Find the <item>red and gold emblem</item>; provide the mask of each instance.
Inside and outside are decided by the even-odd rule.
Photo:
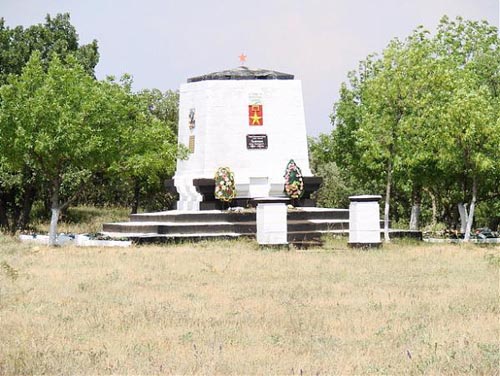
[[[249,105],[249,125],[254,126],[262,126],[263,124],[263,108],[262,104],[256,104],[252,105]]]

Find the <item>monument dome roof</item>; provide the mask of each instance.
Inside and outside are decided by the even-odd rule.
[[[188,78],[187,83],[209,80],[272,80],[276,79],[281,80],[293,80],[294,75],[271,70],[250,68],[245,66],[241,66],[233,69],[210,73],[196,77]]]

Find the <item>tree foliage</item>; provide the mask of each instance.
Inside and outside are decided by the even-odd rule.
[[[44,66],[46,68],[52,56],[57,56],[63,60],[68,54],[72,54],[83,66],[86,72],[92,75],[94,74],[94,69],[99,60],[98,46],[96,40],[86,45],[79,45],[79,38],[75,28],[70,22],[70,16],[67,12],[66,14],[58,14],[54,17],[47,15],[44,23],[31,26],[27,28],[20,26],[10,28],[5,25],[5,20],[0,17],[0,86],[7,82],[7,79],[10,74],[19,75],[24,67],[27,63],[34,51],[38,51]]]
[[[69,14],[59,14],[55,17],[47,16],[44,24],[33,25],[25,29],[21,25],[12,29],[5,25],[4,19],[0,19],[0,87],[21,74],[31,56],[36,54],[40,64],[37,64],[37,70],[32,67],[31,72],[27,72],[19,88],[29,96],[38,90],[43,80],[43,74],[47,71],[51,58],[54,56],[64,63],[66,55],[73,54],[72,61],[76,59],[83,65],[83,69],[92,76],[99,58],[96,40],[89,44],[81,46],[78,44],[78,36],[74,27],[71,25]],[[9,228],[12,232],[18,228],[25,228],[29,224],[31,209],[45,179],[34,168],[34,158],[32,152],[36,146],[32,144],[23,156],[13,157],[5,151],[0,159],[0,227]],[[10,115],[5,111],[0,115],[5,118],[1,130],[3,139],[0,142],[8,145],[16,136],[13,120],[26,125],[30,120],[29,111],[25,111],[35,105],[34,101],[20,102],[17,106],[16,113]],[[8,91],[13,88],[4,90],[4,96],[15,95]],[[20,107],[20,103],[26,104],[28,107],[25,109]],[[2,100],[0,99],[0,112],[2,112]],[[9,148],[12,154],[14,148]],[[36,130],[36,125],[32,129]]]
[[[68,55],[64,63],[57,55],[51,58],[45,73],[40,53],[35,52],[20,76],[11,76],[8,84],[1,88],[0,126],[1,132],[0,150],[4,158],[3,168],[15,176],[15,171],[27,169],[34,175],[40,177],[41,191],[45,190],[50,198],[53,227],[50,234],[54,237],[60,212],[74,201],[89,182],[92,176],[118,173],[121,180],[136,179],[159,185],[162,178],[172,173],[177,154],[176,141],[171,129],[150,113],[141,97],[130,91],[131,78],[125,76],[119,84],[111,80],[97,81],[88,75],[73,55]]]
[[[116,129],[116,107],[110,108],[112,103],[102,94],[101,85],[86,73],[83,68],[72,56],[68,55],[64,65],[56,54],[50,60],[47,72],[44,71],[40,52],[35,52],[19,76],[11,76],[8,85],[4,85],[0,90],[2,101],[0,124],[3,130],[9,130],[10,135],[3,135],[0,150],[6,155],[10,156],[13,164],[18,164],[21,169],[27,166],[33,173],[42,177],[44,185],[50,196],[52,215],[51,235],[55,236],[55,232],[60,210],[69,205],[73,198],[95,169],[104,167],[117,152],[117,145],[113,140]]]
[[[361,62],[357,71],[348,74],[349,82],[342,85],[338,102],[334,106],[332,121],[334,127],[325,154],[332,150],[331,158],[340,170],[340,175],[352,177],[375,192],[380,192],[385,184],[385,221],[389,221],[389,212],[394,217],[395,211],[390,209],[391,193],[395,193],[398,201],[396,207],[412,206],[411,217],[417,224],[423,195],[427,192],[432,195],[435,205],[439,200],[441,220],[451,213],[450,207],[466,201],[470,201],[466,237],[470,234],[476,201],[487,206],[498,204],[500,134],[499,129],[499,92],[500,52],[498,29],[483,22],[468,21],[458,18],[452,21],[444,16],[434,36],[419,26],[405,41],[393,40],[379,56],[371,55]],[[500,217],[498,213],[489,220]]]
[[[131,76],[125,74],[118,83],[112,77],[98,82],[92,74],[98,57],[96,42],[82,47],[78,47],[78,37],[73,26],[69,22],[69,15],[59,15],[52,19],[48,16],[45,24],[33,26],[25,30],[20,27],[9,29],[0,21],[0,42],[9,47],[0,51],[1,76],[0,91],[0,226],[13,232],[28,226],[34,202],[40,202],[52,212],[51,229],[51,241],[55,241],[55,235],[60,212],[74,202],[89,204],[115,204],[111,197],[102,193],[109,191],[121,196],[131,197],[134,192],[161,192],[163,180],[172,175],[178,153],[176,138],[177,107],[178,93],[168,91],[164,94],[155,89],[133,94]],[[124,200],[128,203],[134,202],[136,211],[139,204],[139,196]],[[25,52],[32,55],[24,66]],[[106,200],[97,202],[93,199],[104,196]]]
[[[134,128],[129,129],[128,133],[124,134],[128,148],[124,150],[120,161],[112,166],[113,173],[118,175],[122,180],[128,180],[133,189],[133,193],[131,205],[133,213],[137,213],[142,197],[149,197],[150,203],[149,209],[166,209],[162,194],[164,181],[173,175],[177,157],[182,157],[183,150],[176,147],[177,141],[178,101],[178,93],[171,91],[163,93],[157,89],[151,90],[145,90],[133,95],[129,100],[134,109],[138,114]],[[159,200],[160,207],[153,205]],[[130,88],[131,81],[125,85]]]

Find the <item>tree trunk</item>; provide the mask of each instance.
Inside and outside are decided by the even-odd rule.
[[[51,217],[49,233],[49,246],[54,246],[56,245],[57,235],[57,227],[60,211],[60,209],[54,206],[51,210]]]
[[[10,217],[9,221],[10,223],[10,227],[9,231],[13,236],[17,230],[18,226],[18,222],[20,217],[21,209],[18,200],[21,190],[17,187],[12,189],[11,188],[10,194],[11,198],[10,209]]]
[[[140,184],[138,179],[135,179],[134,184],[134,193],[132,207],[131,214],[136,214],[138,211],[140,200]]]
[[[0,229],[3,229],[8,230],[9,228],[9,220],[7,214],[7,208],[6,201],[3,194],[0,193]]]
[[[386,242],[390,242],[389,231],[389,216],[391,188],[392,180],[392,162],[389,158],[387,170],[386,195],[385,196],[384,219],[384,239]]]
[[[431,222],[431,228],[434,230],[437,224],[437,201],[435,196],[431,190],[429,189],[424,188],[425,191],[429,196],[431,200],[432,215]]]
[[[30,221],[30,216],[33,204],[35,199],[36,193],[36,187],[31,183],[26,189],[23,199],[23,205],[20,218],[18,225],[19,229],[23,230],[27,227]]]
[[[467,217],[466,228],[464,239],[465,242],[468,242],[470,240],[470,236],[472,228],[473,221],[475,208],[475,204],[477,199],[477,183],[475,175],[473,178],[472,194],[472,198],[469,210],[469,213]]]
[[[56,246],[57,231],[57,227],[60,211],[61,210],[59,200],[59,184],[57,178],[53,184],[53,190],[51,198],[51,218],[49,232],[49,246]]]
[[[490,218],[489,227],[491,229],[494,231],[496,231],[500,230],[500,217],[493,217],[495,218]]]
[[[468,215],[466,205],[463,203],[459,203],[458,205],[458,209],[460,217],[460,233],[465,233],[466,231],[466,227]]]
[[[419,230],[419,218],[421,210],[421,186],[419,185],[414,185],[412,195],[412,206],[409,226],[410,230]]]

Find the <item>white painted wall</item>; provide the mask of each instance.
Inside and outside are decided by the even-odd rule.
[[[191,135],[195,135],[195,150],[188,160],[179,160],[174,178],[175,184],[180,194],[178,209],[197,210],[201,199],[192,185],[192,178],[213,178],[217,168],[228,166],[234,173],[239,197],[250,197],[252,192],[274,196],[282,195],[285,169],[289,160],[293,158],[305,176],[311,176],[308,158],[307,140],[301,84],[300,80],[208,80],[181,85],[180,92],[179,125],[179,142],[187,146]],[[251,103],[251,96],[259,95],[263,106],[264,125],[260,126],[249,126],[248,107]],[[248,150],[246,140],[247,134],[266,134],[268,138],[268,150]],[[195,108],[196,127],[190,131],[189,124],[189,110]],[[260,187],[251,187],[250,181],[259,182]],[[263,190],[262,183],[267,178],[268,188]]]

